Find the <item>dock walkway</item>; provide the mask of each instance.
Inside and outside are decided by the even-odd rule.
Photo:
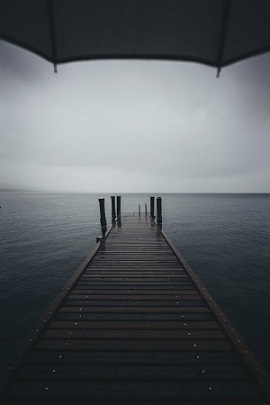
[[[165,235],[147,216],[122,215],[122,225],[114,227],[107,233],[106,237],[80,267],[29,336],[17,356],[5,372],[9,374],[3,387],[1,404],[76,404],[85,403],[93,405],[108,404],[158,405],[183,404],[270,404],[270,389],[268,377],[221,310],[190,268]]]

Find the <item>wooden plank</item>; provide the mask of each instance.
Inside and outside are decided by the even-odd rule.
[[[90,294],[103,295],[109,295],[113,293],[116,295],[119,294],[127,294],[127,293],[132,296],[147,295],[156,296],[173,295],[174,297],[178,295],[190,295],[194,294],[197,295],[198,293],[196,289],[184,290],[173,290],[166,288],[168,289],[165,288],[161,290],[152,290],[130,289],[132,290],[126,289],[102,289],[104,290],[96,289],[90,290],[84,289],[80,289],[76,287],[72,290],[72,294],[79,294],[84,295],[84,298],[88,298]]]
[[[78,300],[66,299],[63,304],[71,306],[73,305],[80,306],[100,306],[107,307],[112,305],[116,306],[120,306],[125,305],[129,307],[143,307],[147,306],[149,307],[153,306],[154,307],[158,306],[162,304],[163,307],[176,307],[192,306],[196,307],[202,305],[203,305],[203,301],[197,300],[182,300],[178,303],[175,301],[146,300],[142,301],[138,301],[130,299],[122,300],[102,300],[104,301],[96,300],[91,300],[90,298],[87,300]]]
[[[122,288],[130,290],[133,288],[136,289],[149,289],[149,282],[140,282],[136,281],[132,282],[118,282],[118,283],[103,281],[102,283],[97,280],[90,282],[86,280],[80,280],[80,282],[76,285],[88,289],[96,288],[94,289],[112,289],[116,288],[117,289]],[[164,290],[169,288],[173,290],[176,289],[189,289],[193,288],[193,284],[191,282],[182,280],[181,282],[176,282],[172,283],[171,281],[163,282],[151,282],[154,289]]]
[[[149,321],[145,322],[141,321],[127,321],[123,322],[115,321],[80,321],[77,325],[72,321],[53,321],[48,325],[48,330],[53,329],[94,329],[92,330],[101,329],[107,329],[111,330],[118,329],[141,329],[145,330],[152,329],[166,329],[164,330],[178,329],[191,330],[196,329],[200,330],[207,329],[219,329],[219,326],[217,322],[197,321],[183,322],[185,321],[174,322],[165,320],[167,321]]]
[[[129,280],[127,281],[132,281],[149,280],[150,282],[155,280],[160,281],[165,280],[178,281],[178,279],[188,279],[188,276],[185,274],[149,274],[145,273],[137,274],[136,273],[123,275],[124,274],[109,274],[107,275],[102,272],[98,274],[84,273],[81,278],[82,280],[85,279],[101,279],[105,281],[116,281],[114,282]]]
[[[132,294],[126,293],[128,294],[94,294],[92,293],[87,295],[83,294],[77,294],[73,293],[69,295],[68,300],[75,300],[90,299],[91,301],[102,300],[102,301],[106,300],[122,301],[120,300],[141,301],[158,301],[156,302],[165,301],[170,301],[175,300],[175,302],[179,302],[178,300],[201,300],[201,296],[195,291],[191,294],[185,294],[181,295],[171,294],[166,294],[159,295],[147,294]]]
[[[130,274],[132,270],[136,274],[150,274],[154,275],[163,274],[169,275],[174,274],[188,274],[184,270],[178,267],[174,267],[170,266],[170,268],[165,267],[153,266],[147,266],[147,267],[135,265],[123,266],[122,267],[118,265],[112,266],[113,265],[107,266],[104,265],[99,267],[90,267],[85,270],[84,274],[94,274],[102,272],[102,273],[107,274],[105,273],[112,274],[123,274],[121,273]]]
[[[94,267],[89,267],[84,271],[89,273],[92,272],[98,272],[102,271],[111,272],[125,272],[129,273],[132,269],[136,274],[136,272],[151,273],[155,274],[162,273],[167,273],[169,272],[181,274],[187,274],[183,268],[175,263],[174,264],[154,263],[152,261],[145,263],[136,262],[132,261],[128,263],[126,262],[122,264],[116,261],[115,262],[109,261],[111,262],[96,263]]]
[[[189,365],[200,366],[217,365],[223,366],[230,365],[241,365],[240,356],[234,351],[201,351],[199,354],[194,351],[182,352],[184,351],[157,351],[149,353],[145,351],[106,351],[104,352],[100,351],[96,352],[90,351],[65,351],[65,354],[61,351],[49,351],[32,350],[24,362],[38,365],[41,364],[49,364],[56,367],[60,365],[103,365],[157,365],[161,366],[180,365]]]
[[[88,286],[88,288],[92,288],[101,286],[103,289],[108,287],[112,288],[117,287],[115,288],[125,287],[129,289],[133,288],[142,287],[149,289],[149,280],[140,281],[134,280],[136,281],[118,281],[117,283],[112,281],[111,282],[102,280],[98,278],[95,281],[81,280],[78,285]],[[165,288],[171,287],[171,289],[179,288],[183,287],[187,287],[191,288],[193,285],[188,279],[186,280],[176,281],[172,282],[171,280],[161,281],[151,281],[151,285],[153,285],[153,288],[158,287]]]
[[[177,400],[179,401],[196,399],[202,401],[207,400],[211,401],[221,399],[235,400],[256,399],[260,398],[258,391],[253,383],[240,381],[234,382],[222,382],[212,383],[211,381],[203,382],[190,382],[186,381],[170,382],[161,383],[160,381],[156,382],[142,382],[138,381],[132,382],[101,382],[97,381],[75,382],[52,382],[47,380],[40,382],[17,382],[7,391],[11,398],[34,400],[44,398],[45,394],[47,400],[54,399],[76,398],[79,400],[98,400],[102,399],[107,401],[126,400],[130,398],[135,399],[138,401],[145,400]]]
[[[94,351],[99,350],[123,350],[121,351],[130,350],[139,351],[144,350],[149,352],[162,350],[173,351],[177,350],[180,351],[218,351],[216,350],[225,351],[231,351],[232,347],[228,341],[219,339],[217,340],[211,339],[213,340],[173,340],[163,339],[159,340],[133,339],[110,339],[97,340],[81,339],[77,340],[67,339],[41,339],[36,346],[38,350],[90,350]]]
[[[78,282],[75,288],[87,290],[92,290],[92,289],[99,292],[101,290],[121,290],[127,290],[131,292],[134,291],[140,291],[144,292],[145,290],[149,290],[149,284],[142,284],[138,285],[137,283],[132,283],[121,285],[117,285],[117,286],[110,284],[109,286],[104,284],[100,285],[96,285],[92,283],[84,282]],[[150,290],[154,292],[161,293],[162,291],[169,290],[174,291],[176,290],[181,291],[186,290],[190,290],[194,287],[192,283],[187,283],[179,285],[178,283],[177,287],[174,282],[174,285],[154,285],[152,290]]]
[[[223,401],[219,399],[218,402],[211,400],[211,405],[261,405],[264,403],[260,400],[254,400],[246,398],[244,401],[238,399],[236,400],[230,399],[227,401]],[[157,398],[155,401],[155,405],[179,405],[179,400],[177,399],[161,400]],[[108,405],[108,400],[104,399],[100,399],[94,400],[91,399],[91,405]],[[34,399],[34,405],[44,405],[44,403],[48,403],[47,401]],[[190,405],[201,405],[202,401],[192,400],[187,402]],[[20,398],[19,403],[21,405],[30,405],[29,399],[25,400]],[[73,398],[69,397],[68,401],[69,404],[73,404],[78,405],[78,400]],[[63,402],[59,402],[59,398],[56,403],[53,399],[49,399],[49,405],[58,405]],[[138,405],[138,401],[136,400],[128,399],[128,405]],[[18,405],[18,400],[9,400],[7,405]],[[149,405],[149,400],[144,401],[140,400],[140,405]],[[116,402],[111,399],[110,403],[114,404],[120,402],[118,401]],[[79,403],[83,403],[81,399]],[[67,401],[64,401],[66,405]]]
[[[145,315],[156,314],[160,314],[161,319],[170,319],[165,317],[162,317],[162,315],[175,315],[174,320],[180,320],[188,314],[197,314],[199,318],[202,313],[203,319],[214,319],[208,308],[203,306],[199,307],[185,306],[179,308],[178,306],[170,307],[153,307],[149,306],[147,307],[139,306],[133,307],[129,306],[112,306],[108,307],[104,306],[67,306],[69,305],[61,307],[56,315],[56,317],[63,313],[78,314],[85,314],[83,315],[94,313],[117,314],[140,314]]]
[[[199,330],[189,329],[185,330],[173,329],[169,330],[163,329],[142,330],[134,329],[106,329],[108,330],[100,329],[79,329],[73,328],[71,329],[47,329],[43,335],[43,339],[49,339],[47,338],[56,339],[104,339],[108,340],[117,339],[123,339],[127,340],[132,339],[150,339],[155,340],[157,339],[176,340],[213,339],[221,339],[225,340],[225,336],[223,332],[219,330]]]
[[[150,365],[146,364],[142,365],[113,365],[88,365],[76,364],[71,367],[67,367],[63,364],[52,365],[48,364],[35,366],[32,364],[22,365],[16,380],[38,380],[42,379],[54,381],[61,380],[78,381],[82,380],[95,381],[105,380],[110,381],[134,381],[139,379],[142,381],[176,381],[199,381],[211,380],[216,382],[226,380],[234,381],[241,380],[247,381],[251,379],[246,370],[240,365],[211,365],[203,366],[198,364],[195,368],[193,364],[163,365],[162,368],[159,364],[155,365]]]
[[[139,308],[132,308],[137,311],[129,311],[125,308],[120,307],[114,311],[110,312],[109,309],[103,308],[105,309],[99,308],[95,309],[95,306],[92,312],[82,314],[78,312],[72,313],[70,312],[66,313],[60,312],[55,315],[54,320],[74,320],[74,322],[78,322],[81,320],[103,320],[128,321],[132,320],[153,321],[161,321],[165,320],[174,321],[178,321],[179,319],[189,321],[211,321],[216,319],[212,313],[201,313],[197,312],[193,313],[190,311],[186,313],[184,311],[182,316],[177,313],[173,313],[171,310],[166,312],[162,309],[162,313],[155,307],[156,311],[150,311],[141,313]]]
[[[148,307],[155,306],[171,307],[184,306],[197,306],[204,305],[203,301],[198,299],[196,300],[188,300],[182,299],[177,302],[176,300],[167,301],[163,300],[145,300],[137,301],[132,299],[122,300],[114,300],[104,299],[103,301],[99,300],[93,300],[90,298],[86,300],[79,300],[67,298],[64,302],[65,305],[72,306],[74,305],[79,306],[106,306],[104,307],[113,306],[120,306],[124,305],[129,306],[134,306],[138,307],[143,306],[150,306]]]

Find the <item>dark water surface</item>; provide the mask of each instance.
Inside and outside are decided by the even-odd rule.
[[[164,194],[163,199],[163,228],[214,297],[264,366],[270,373],[270,195],[234,194]],[[0,192],[0,199],[0,354],[0,367],[7,360],[53,299],[94,246],[96,237],[100,235],[98,198],[105,197],[108,223],[110,219],[110,196],[89,194],[56,194],[9,192]],[[136,211],[140,203],[143,210],[145,202],[149,205],[149,195],[139,194],[122,195],[122,211]]]

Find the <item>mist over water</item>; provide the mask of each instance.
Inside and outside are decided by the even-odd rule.
[[[270,291],[270,194],[163,194],[163,228],[214,297],[264,366],[270,373]],[[100,233],[98,198],[106,197],[107,223],[111,222],[110,195],[7,192],[0,192],[0,303],[1,307],[0,320],[0,365],[6,361],[83,260],[94,247],[96,238]],[[122,212],[137,211],[140,203],[143,216],[145,202],[149,206],[149,194],[127,194],[122,196]]]

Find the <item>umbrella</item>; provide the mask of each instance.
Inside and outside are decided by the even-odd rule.
[[[23,47],[54,63],[54,65],[71,61],[110,58],[123,58],[181,60],[198,62],[217,67],[219,71],[222,67],[254,55],[268,51],[270,47],[270,0],[264,0],[0,0],[0,38]]]

